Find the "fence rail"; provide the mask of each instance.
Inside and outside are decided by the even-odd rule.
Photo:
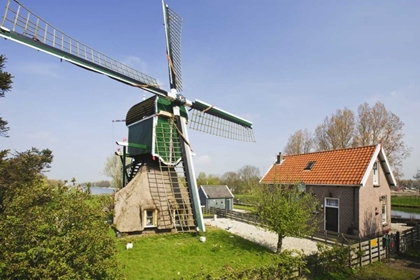
[[[354,250],[350,253],[349,264],[352,268],[359,268],[366,265],[379,261],[388,257],[388,252],[384,242],[384,239],[380,237],[360,242],[356,244],[350,245]]]
[[[253,224],[258,226],[262,226],[262,224],[258,216],[253,214],[241,212],[233,211],[228,211],[228,210],[211,207],[212,208],[203,208],[203,214],[215,214],[219,217],[226,218],[230,218],[230,219],[239,221],[244,222],[249,224]]]

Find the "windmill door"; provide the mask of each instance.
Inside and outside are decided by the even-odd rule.
[[[329,231],[338,232],[339,228],[339,203],[338,199],[328,198],[326,198],[325,203],[325,230]]]

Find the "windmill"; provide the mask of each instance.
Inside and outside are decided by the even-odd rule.
[[[59,58],[85,69],[105,75],[113,79],[131,86],[136,87],[153,94],[151,97],[133,106],[128,112],[125,120],[128,128],[128,142],[117,142],[123,147],[124,181],[124,188],[116,193],[114,222],[120,232],[140,232],[148,229],[165,231],[172,230],[178,231],[205,230],[196,183],[191,147],[188,136],[187,125],[192,129],[240,141],[255,142],[251,122],[199,100],[190,101],[182,95],[181,44],[182,19],[162,1],[166,42],[166,53],[168,64],[170,90],[161,89],[155,79],[117,61],[87,46],[62,32],[35,14],[16,0],[8,0],[0,28],[0,36]],[[126,165],[126,157],[131,158],[131,163]]]

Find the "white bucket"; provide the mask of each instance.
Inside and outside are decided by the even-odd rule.
[[[214,214],[214,221],[218,220],[217,219],[217,214]]]
[[[206,241],[206,237],[205,236],[201,236],[199,239],[200,241],[204,243]]]

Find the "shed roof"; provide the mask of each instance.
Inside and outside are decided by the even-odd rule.
[[[207,198],[232,198],[234,197],[227,185],[201,185],[201,189],[202,189]]]
[[[390,185],[395,185],[395,181],[381,144],[361,147],[351,148],[311,153],[285,156],[283,161],[272,166],[260,181],[261,183],[290,182],[303,182],[307,185],[364,185],[375,161],[379,158],[386,173],[386,176]]]

